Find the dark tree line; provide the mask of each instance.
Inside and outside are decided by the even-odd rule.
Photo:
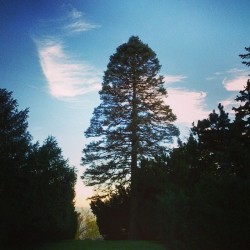
[[[179,140],[177,148],[172,149],[168,154],[166,150],[157,150],[152,158],[145,158],[140,161],[136,173],[137,215],[138,239],[162,240],[169,249],[188,250],[201,249],[205,250],[218,249],[223,250],[248,249],[250,244],[250,219],[249,215],[250,205],[250,80],[248,80],[243,90],[240,91],[236,98],[238,105],[234,107],[235,117],[231,120],[221,104],[218,105],[218,111],[214,110],[208,117],[193,124],[188,140],[184,142]],[[97,217],[97,222],[101,233],[105,239],[128,239],[130,229],[128,219],[130,215],[128,208],[131,200],[131,191],[130,186],[118,185],[116,191],[105,198],[96,196],[92,198],[91,207],[93,212]],[[240,56],[244,59],[249,59],[249,54]],[[243,61],[248,66],[249,61]],[[245,49],[249,51],[250,47]]]
[[[19,111],[17,100],[13,99],[12,93],[4,89],[0,89],[0,199],[1,203],[0,208],[0,245],[9,245],[13,243],[18,245],[43,242],[53,240],[74,238],[77,220],[73,202],[74,196],[74,187],[76,180],[76,174],[74,168],[70,167],[67,161],[63,157],[62,152],[57,143],[54,137],[49,136],[42,145],[32,143],[32,138],[28,131],[28,109]]]

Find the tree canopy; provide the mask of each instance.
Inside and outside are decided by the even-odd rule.
[[[131,189],[130,224],[130,238],[136,238],[136,221],[137,205],[138,201],[136,192],[136,173],[140,162],[144,159],[152,159],[157,152],[166,150],[166,144],[172,141],[173,136],[178,135],[178,130],[173,124],[176,118],[169,106],[163,101],[167,94],[164,84],[163,77],[158,75],[159,71],[161,67],[154,51],[141,41],[138,37],[132,36],[128,41],[117,48],[116,53],[111,56],[103,78],[102,89],[99,93],[102,102],[94,111],[92,119],[89,127],[85,133],[86,137],[97,138],[84,148],[83,152],[82,165],[88,166],[82,177],[86,184],[92,186],[98,185],[114,187],[114,184],[129,185]]]
[[[28,109],[19,111],[17,101],[12,96],[12,92],[10,92],[5,89],[0,89],[0,198],[1,202],[0,209],[0,243],[5,240],[9,235],[13,234],[13,229],[18,230],[20,223],[21,215],[23,208],[19,203],[23,196],[24,196],[22,192],[24,188],[26,179],[26,175],[27,159],[31,142],[31,136],[27,130],[28,126],[27,120],[28,114]]]
[[[159,150],[155,157],[141,160],[135,176],[136,180],[137,202],[137,222],[139,239],[160,240],[165,243],[167,249],[189,250],[208,249],[232,250],[237,249],[243,250],[249,248],[250,242],[249,234],[250,222],[249,212],[250,208],[250,153],[250,142],[249,138],[250,118],[250,79],[236,97],[237,104],[233,109],[235,113],[235,117],[231,119],[220,103],[217,110],[213,110],[206,119],[200,120],[192,126],[189,138],[185,141],[178,140],[178,147],[172,149],[166,154]],[[127,238],[128,234],[123,234],[131,229],[127,219],[110,223],[111,218],[131,218],[131,212],[128,208],[129,204],[133,198],[132,190],[119,186],[118,192],[112,193],[105,199],[92,199],[91,206],[93,212],[97,217],[97,222],[104,237],[112,239],[119,238]]]
[[[29,176],[29,186],[30,190],[27,190],[27,203],[30,208],[27,217],[31,219],[27,225],[29,236],[33,241],[37,241],[67,239],[73,239],[75,236],[77,220],[77,214],[75,210],[74,203],[75,192],[74,188],[76,181],[76,176],[75,169],[69,165],[67,160],[65,160],[62,154],[62,151],[54,137],[50,136],[44,141],[43,145],[35,144],[32,149],[29,158],[28,164],[30,173]]]
[[[0,248],[3,245],[16,244],[20,247],[24,244],[43,242],[51,240],[74,238],[77,222],[77,218],[74,206],[74,187],[76,180],[75,169],[69,165],[67,160],[64,159],[62,152],[54,137],[49,136],[41,146],[37,143],[33,144],[31,140],[32,138],[28,131],[28,109],[19,110],[17,101],[12,97],[12,93],[4,89],[0,89],[0,198],[1,202],[0,209]]]
[[[102,89],[99,93],[102,102],[94,111],[90,126],[85,133],[86,137],[96,138],[96,140],[88,144],[83,151],[84,155],[82,159],[82,165],[88,166],[83,176],[83,179],[87,185],[108,184],[112,185],[116,182],[125,182],[130,179],[132,168],[132,164],[136,169],[138,162],[145,158],[152,158],[156,152],[163,149],[164,143],[170,142],[173,136],[178,135],[178,130],[173,124],[176,118],[169,106],[165,104],[163,98],[166,97],[166,91],[163,85],[164,84],[163,77],[157,75],[161,67],[154,51],[147,45],[141,42],[139,38],[132,36],[127,43],[125,43],[118,47],[116,53],[110,57],[110,61],[104,74]]]

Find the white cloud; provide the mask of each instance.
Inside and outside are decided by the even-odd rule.
[[[172,109],[174,114],[176,114],[178,123],[187,124],[185,125],[189,126],[194,122],[198,120],[206,118],[208,114],[208,111],[206,111],[205,99],[207,95],[205,92],[190,91],[190,90],[179,88],[169,88],[167,89],[168,93],[168,97],[166,98],[166,102]]]
[[[246,84],[248,77],[245,75],[243,75],[239,74],[241,75],[236,75],[232,77],[228,78],[227,77],[223,79],[223,84],[226,90],[229,91],[238,91],[243,90],[243,89]]]
[[[245,74],[246,72],[245,70],[236,68],[231,68],[231,69],[224,71],[215,72],[214,75],[221,76],[223,76],[233,74],[235,75],[240,74]]]
[[[180,82],[187,78],[186,76],[180,75],[164,75],[164,82],[167,84],[171,84],[176,82]]]
[[[80,61],[73,58],[65,49],[62,45],[65,37],[74,33],[77,33],[85,31],[98,27],[97,25],[87,22],[84,18],[84,13],[74,8],[70,5],[64,5],[66,9],[62,12],[62,16],[52,20],[48,20],[41,22],[41,26],[39,30],[40,35],[34,36],[34,40],[37,46],[39,59],[44,76],[46,77],[49,93],[56,98],[71,101],[76,101],[75,97],[100,88],[101,78],[101,72],[87,62],[80,60]],[[51,32],[51,26],[53,29]]]
[[[72,8],[72,11],[71,9],[70,14],[71,18],[81,18],[83,14],[82,12],[77,10],[76,8]]]
[[[238,74],[244,74],[247,72],[245,70],[236,68],[231,68],[233,69],[229,69],[227,72],[227,73]]]
[[[87,31],[97,27],[99,26],[92,24],[79,20],[80,21],[76,21],[70,24],[65,26],[65,28],[69,31],[73,33],[77,33]]]
[[[100,25],[98,25],[91,23],[87,21],[83,18],[84,14],[76,9],[74,8],[73,7],[71,11],[69,11],[69,13],[67,23],[63,28],[68,32],[71,33],[78,33],[83,32],[96,28],[100,27]]]
[[[72,98],[100,88],[101,78],[100,72],[92,66],[87,63],[83,61],[76,61],[71,58],[64,50],[63,46],[59,43],[51,41],[46,41],[46,42],[38,44],[38,50],[41,68],[47,80],[48,86],[49,91],[51,95],[59,99]]]

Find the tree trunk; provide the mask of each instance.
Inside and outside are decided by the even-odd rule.
[[[137,156],[136,154],[133,160],[132,158],[131,167],[131,192],[130,205],[130,209],[129,220],[130,218],[129,225],[129,239],[132,240],[136,240],[138,237],[138,231],[137,224],[138,212],[137,214],[138,209],[137,190],[136,181],[136,177],[137,159],[136,160]]]
[[[137,127],[138,120],[137,103],[136,84],[134,81],[133,88],[133,92],[132,109],[131,130],[131,142],[132,146],[131,155],[131,189],[130,208],[129,235],[128,235],[130,240],[133,240],[138,239],[138,226],[137,222],[138,214],[138,206],[137,191],[136,178],[138,154],[138,148]]]

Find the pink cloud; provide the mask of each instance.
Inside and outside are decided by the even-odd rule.
[[[207,95],[205,92],[192,91],[184,89],[178,88],[170,88],[166,90],[168,91],[168,96],[166,99],[166,103],[172,108],[173,112],[173,113],[177,115],[177,122],[179,123],[183,123],[189,126],[195,121],[206,118],[208,114],[208,111],[206,110],[205,99]]]
[[[235,76],[232,78],[224,78],[223,83],[224,86],[226,90],[231,91],[239,91],[243,89],[246,84],[248,77],[245,75],[237,75],[239,76]]]

